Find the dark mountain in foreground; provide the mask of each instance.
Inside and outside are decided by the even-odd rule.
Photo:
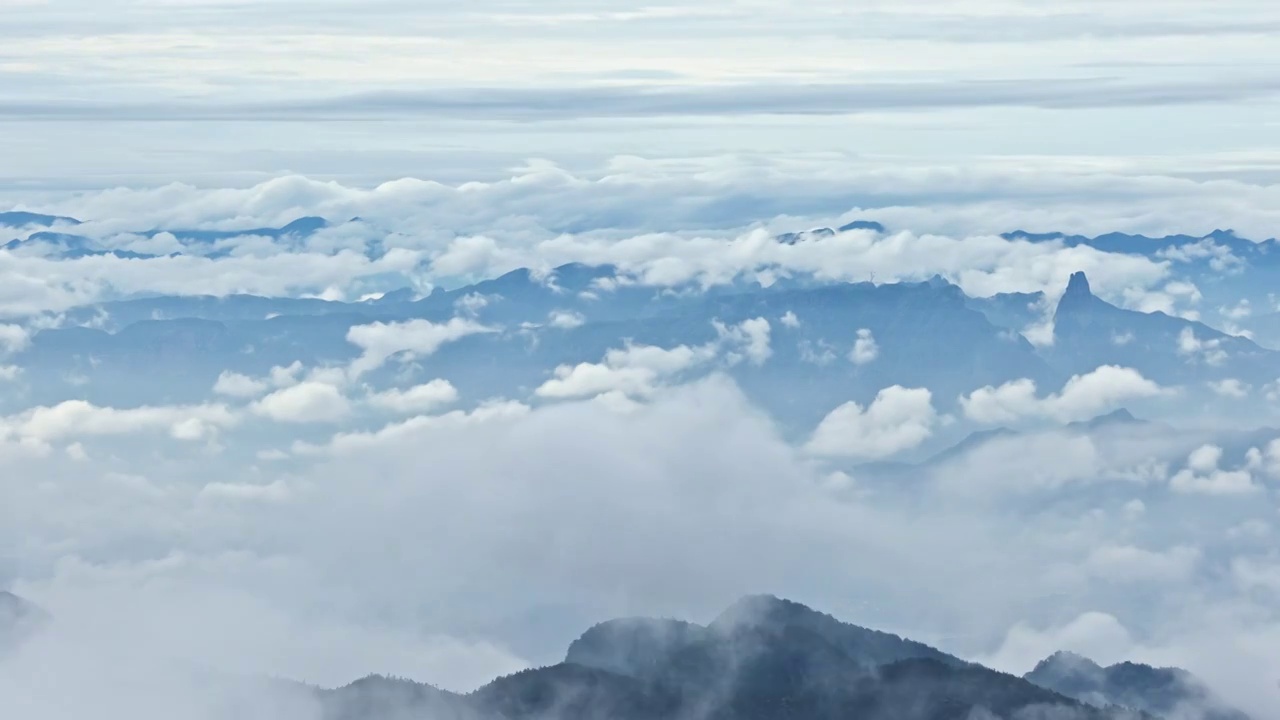
[[[1039,663],[1036,668],[1025,676],[1030,682],[1096,706],[1115,705],[1138,709],[1158,716],[1176,718],[1180,720],[1248,720],[1248,716],[1229,707],[1191,674],[1175,668],[1158,668],[1127,662],[1105,668],[1079,655],[1059,652]]]
[[[921,643],[844,623],[796,603],[763,596],[742,599],[707,626],[671,620],[633,618],[602,623],[585,632],[569,649],[565,663],[503,677],[468,695],[457,695],[407,681],[371,677],[337,690],[321,691],[326,720],[441,718],[448,720],[771,720],[777,718],[887,720],[1034,720],[1147,720],[1157,717],[1137,710],[1096,706],[1020,678],[972,664]]]

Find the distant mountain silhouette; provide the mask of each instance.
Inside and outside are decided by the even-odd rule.
[[[31,226],[38,226],[49,227],[57,223],[72,225],[81,224],[79,220],[73,218],[21,211],[0,212],[0,226],[16,228]]]
[[[468,695],[456,695],[412,682],[372,677],[337,690],[320,692],[328,720],[443,718],[447,720],[826,720],[943,720],[1052,718],[1066,720],[1147,720],[1154,717],[1139,711],[1091,705],[1022,679],[966,662],[928,646],[889,634],[850,625],[796,603],[764,595],[739,600],[706,627],[680,621],[633,618],[606,622],[591,628],[571,645],[564,663],[502,677]]]
[[[1230,377],[1263,384],[1273,380],[1280,353],[1263,348],[1247,338],[1229,335],[1202,323],[1158,312],[1146,313],[1116,307],[1095,296],[1084,273],[1073,273],[1054,315],[1054,345],[1044,351],[1045,357],[1062,371],[1074,374],[1085,373],[1107,364],[1136,368],[1148,378],[1165,385]]]
[[[1249,720],[1245,714],[1229,707],[1191,674],[1179,669],[1161,668],[1126,662],[1105,668],[1084,657],[1071,653],[1059,652],[1039,663],[1035,669],[1026,675],[1026,679],[1043,687],[1097,706],[1118,705],[1180,720]]]
[[[810,239],[820,239],[834,236],[837,232],[846,232],[858,230],[867,230],[882,234],[886,232],[886,228],[878,222],[862,220],[856,220],[843,225],[835,229],[824,227],[815,228],[805,231],[784,233],[776,237],[777,241],[786,244],[793,245],[803,240]]]
[[[200,402],[224,370],[259,376],[276,366],[348,363],[360,350],[345,339],[352,325],[422,319],[440,323],[464,312],[504,332],[472,337],[443,347],[431,357],[432,372],[451,381],[464,397],[522,396],[549,378],[557,365],[596,361],[627,342],[665,347],[704,345],[717,339],[715,320],[729,326],[762,316],[772,323],[771,356],[762,367],[742,362],[726,369],[753,400],[789,427],[809,430],[837,405],[848,400],[868,403],[880,389],[893,385],[930,388],[937,403],[948,403],[977,387],[1027,376],[1049,388],[1064,381],[1025,340],[992,324],[982,313],[969,307],[961,290],[947,281],[891,284],[853,283],[793,283],[765,287],[746,281],[704,291],[673,293],[638,285],[608,286],[618,269],[569,263],[545,274],[523,269],[470,285],[434,291],[422,298],[413,293],[393,293],[376,301],[350,302],[245,296],[141,298],[70,310],[65,327],[37,332],[29,347],[5,361],[22,367],[34,403],[51,404],[73,396],[101,404],[132,406],[160,402]],[[857,366],[847,358],[860,330],[872,332],[878,351],[874,362]],[[576,318],[579,323],[557,328],[549,320],[554,312]],[[800,318],[795,328],[780,323],[789,312]]]

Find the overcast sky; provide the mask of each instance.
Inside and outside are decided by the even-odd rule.
[[[443,2],[324,0],[0,0],[0,123],[1,183],[8,188],[79,187],[171,181],[242,185],[287,171],[364,183],[405,176],[444,180],[491,179],[531,155],[591,169],[616,154],[662,157],[825,151],[877,156],[885,164],[918,158],[1048,155],[1106,159],[1187,157],[1229,174],[1274,177],[1280,86],[1276,71],[1280,8],[1262,0],[1214,2],[1070,0],[1052,3],[1017,0],[867,2],[742,0],[697,4],[578,0]]]

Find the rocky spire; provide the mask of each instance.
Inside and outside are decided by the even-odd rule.
[[[1065,311],[1069,312],[1074,309],[1086,307],[1090,304],[1094,297],[1091,291],[1088,279],[1084,272],[1078,271],[1071,275],[1068,285],[1059,302],[1056,312],[1057,316],[1062,316]]]

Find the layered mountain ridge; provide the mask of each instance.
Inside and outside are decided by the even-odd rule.
[[[452,720],[522,720],[526,718],[644,720],[663,718],[768,719],[965,720],[976,717],[1017,719],[1049,717],[1071,720],[1161,720],[1159,701],[1137,691],[1113,693],[1130,704],[1115,702],[1108,688],[1088,693],[1038,669],[1024,678],[997,672],[915,641],[844,623],[800,604],[768,596],[752,596],[739,601],[706,626],[670,619],[632,618],[607,621],[591,627],[570,646],[564,662],[500,678],[470,694],[460,695],[410,681],[373,676],[336,690],[319,691],[329,720],[361,720],[430,717]],[[1219,701],[1206,694],[1204,708],[1183,701],[1174,720],[1244,720],[1243,714],[1221,715]],[[1178,680],[1200,688],[1198,682],[1183,672]]]

